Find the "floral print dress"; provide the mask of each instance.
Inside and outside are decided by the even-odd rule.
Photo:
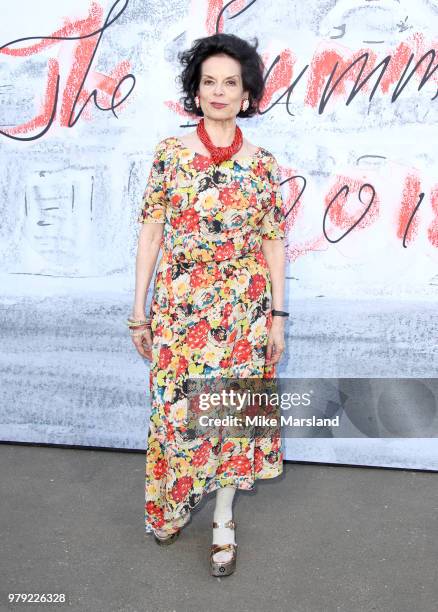
[[[184,434],[184,424],[187,411],[186,381],[188,377],[250,378],[274,378],[276,365],[265,365],[265,354],[272,314],[271,280],[266,260],[261,249],[263,239],[283,239],[285,234],[285,219],[282,208],[279,168],[273,154],[261,147],[251,156],[214,165],[208,157],[188,149],[178,137],[168,137],[157,144],[138,219],[142,223],[164,223],[161,245],[162,255],[157,268],[150,311],[153,340],[149,382],[151,401],[151,412],[147,444],[145,478],[145,532],[158,529],[172,533],[190,521],[190,512],[206,494],[226,485],[245,490],[252,490],[256,479],[274,478],[283,472],[283,452],[280,438],[187,438]]]

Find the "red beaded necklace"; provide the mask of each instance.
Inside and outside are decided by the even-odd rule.
[[[226,147],[218,147],[213,144],[205,128],[204,118],[201,118],[197,125],[196,129],[198,136],[202,142],[209,151],[212,159],[215,164],[219,164],[223,161],[228,160],[241,149],[243,142],[243,137],[241,129],[236,125],[235,133],[233,141],[231,145]]]

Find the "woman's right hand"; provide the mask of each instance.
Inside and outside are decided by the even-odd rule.
[[[131,338],[139,354],[149,360],[153,359],[152,358],[152,337],[151,328],[149,327],[143,330],[141,334],[137,331],[136,331],[139,335],[131,336]]]

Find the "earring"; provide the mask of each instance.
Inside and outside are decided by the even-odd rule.
[[[200,103],[199,96],[195,96],[194,100],[195,98],[195,102],[197,108],[201,107],[200,106]]]
[[[248,99],[246,99],[242,102],[241,107],[242,112],[247,110],[249,106],[249,102]]]

